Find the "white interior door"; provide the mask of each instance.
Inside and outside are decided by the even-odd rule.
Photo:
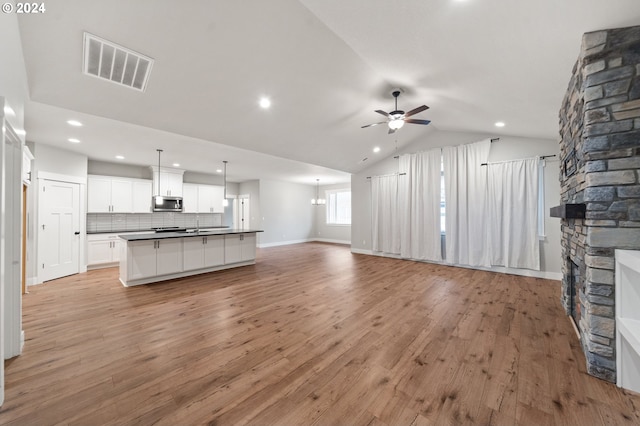
[[[42,248],[40,266],[43,278],[42,282],[69,275],[79,273],[80,223],[80,195],[79,184],[42,179],[41,183],[39,204],[41,213],[38,239]]]

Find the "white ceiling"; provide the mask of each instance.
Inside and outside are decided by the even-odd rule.
[[[69,0],[48,3],[45,14],[19,17],[31,99],[26,109],[27,140],[59,146],[104,161],[116,161],[114,155],[123,155],[127,164],[154,164],[158,147],[164,149],[163,164],[178,162],[188,170],[210,173],[227,159],[231,181],[265,178],[307,183],[348,181],[350,175],[436,129],[551,139],[557,139],[557,115],[584,32],[640,24],[639,0],[543,0],[531,1],[487,0],[406,0],[395,2],[376,0],[273,0],[215,1],[117,0],[103,1]],[[82,38],[84,30],[154,58],[155,62],[146,92],[142,93],[81,74]],[[414,117],[432,120],[431,126],[408,125],[389,136],[384,125],[361,130],[360,126],[381,120],[375,109],[392,110],[391,88],[398,86],[405,89],[398,106],[405,111],[425,103],[430,109]],[[273,106],[267,111],[257,106],[260,96],[270,96]],[[83,128],[72,128],[65,123],[74,117],[84,123]],[[499,119],[507,124],[502,130],[492,126]],[[67,143],[68,137],[78,137],[80,144]],[[379,155],[372,152],[374,145],[383,148]]]

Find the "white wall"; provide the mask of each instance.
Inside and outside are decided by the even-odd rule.
[[[315,216],[315,224],[314,239],[320,241],[339,243],[346,244],[351,244],[351,226],[347,225],[328,225],[326,222],[326,206],[315,206],[314,210]],[[351,189],[351,183],[341,183],[343,184],[326,185],[320,186],[320,197],[328,198],[326,194],[327,190]]]
[[[0,21],[0,61],[3,63],[0,67],[0,96],[5,97],[5,102],[14,111],[15,115],[6,115],[6,119],[16,131],[24,130],[24,116],[25,104],[28,100],[28,94],[27,77],[18,26],[17,14],[13,14],[2,14]]]
[[[68,176],[81,183],[80,192],[80,203],[81,207],[80,218],[81,232],[80,269],[81,273],[87,265],[85,260],[86,252],[81,248],[85,246],[86,208],[86,181],[88,170],[88,158],[83,155],[44,144],[28,142],[28,146],[34,156],[33,167],[33,186],[28,204],[33,206],[32,217],[28,224],[28,234],[33,236],[33,247],[32,251],[35,255],[28,259],[26,271],[28,284],[37,284],[42,282],[38,277],[38,256],[37,252],[38,242],[38,222],[39,212],[37,188],[40,173]]]
[[[0,122],[8,122],[17,133],[23,145],[25,136],[21,133],[24,128],[24,114],[25,104],[28,100],[27,78],[19,32],[17,14],[1,14],[0,19],[0,59],[2,63],[0,70]],[[0,144],[2,148],[0,152],[0,257],[0,406],[4,400],[4,372],[5,322],[12,332],[20,333],[21,329],[20,319],[21,313],[19,292],[17,300],[11,295],[5,299],[5,267],[11,267],[16,259],[20,261],[20,253],[15,253],[15,241],[5,241],[5,230],[7,226],[15,227],[15,223],[7,223],[7,216],[20,219],[22,210],[21,205],[6,201],[6,176],[4,142],[4,137],[0,137]],[[20,232],[15,232],[13,238],[20,238]],[[5,116],[5,105],[11,108]],[[9,318],[4,318],[10,311],[14,314]],[[16,312],[18,317],[17,323],[14,317]],[[4,209],[11,209],[10,213]],[[7,307],[13,308],[8,311]]]
[[[304,241],[308,241],[313,238],[314,228],[314,211],[316,207],[311,204],[311,199],[315,197],[315,186],[268,180],[260,180],[260,216],[262,220],[259,228],[264,230],[261,236],[260,246],[278,245]],[[251,209],[253,209],[253,200],[251,200]]]
[[[352,189],[352,252],[371,253],[371,192],[369,176],[397,173],[399,160],[389,157],[353,176],[351,185]],[[548,159],[545,171],[545,225],[546,237],[541,243],[541,276],[559,279],[561,264],[560,239],[560,225],[558,220],[549,217],[549,208],[558,204],[560,199],[559,168],[558,157]],[[492,144],[488,162],[526,158],[534,156],[559,154],[559,143],[553,140],[537,139],[504,136]],[[465,144],[493,137],[492,135],[456,132],[435,131],[426,136],[424,140],[413,143],[399,150],[397,154],[414,153],[438,147]]]
[[[87,171],[88,174],[97,175],[123,177],[153,180],[152,172],[149,166],[143,166],[123,164],[92,160],[88,160]]]
[[[32,152],[35,158],[34,163],[35,172],[33,177],[37,177],[39,172],[56,173],[56,174],[86,178],[88,173],[88,157],[84,155],[61,149],[48,145],[34,142]]]
[[[238,187],[238,195],[249,195],[249,200],[250,206],[249,213],[250,215],[248,227],[255,230],[263,229],[260,205],[260,181],[258,180],[249,181],[240,183]],[[257,233],[257,244],[260,245],[263,237],[262,233]]]

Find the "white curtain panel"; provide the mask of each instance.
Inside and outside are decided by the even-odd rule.
[[[487,223],[487,174],[486,167],[480,165],[487,162],[491,143],[490,138],[476,143],[452,147],[443,147],[443,154],[446,210],[445,214],[446,250],[446,263],[489,267],[490,263]]]
[[[372,248],[374,252],[379,252],[393,254],[400,254],[400,229],[398,217],[398,175],[387,175],[385,176],[374,176],[371,178],[372,202]]]
[[[441,150],[437,149],[414,154],[401,155],[399,159],[399,169],[401,174],[398,178],[399,188],[400,249],[402,258],[419,260],[442,261],[440,222],[440,202],[441,192],[440,187],[441,177]]]
[[[539,158],[526,159],[487,164],[488,181],[489,233],[491,252],[491,261],[492,265],[516,268],[524,268],[536,270],[540,270],[540,261],[538,231],[538,210]]]

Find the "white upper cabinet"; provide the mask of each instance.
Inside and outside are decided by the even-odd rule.
[[[116,177],[105,176],[89,175],[87,189],[87,209],[88,213],[147,213],[151,211],[151,181],[147,180]]]
[[[183,197],[183,178],[184,170],[169,168],[160,168],[159,171],[157,166],[151,166],[153,173],[153,195],[174,196]],[[158,187],[160,192],[158,194]]]
[[[150,213],[152,210],[152,206],[151,202],[152,198],[152,181],[148,180],[134,180],[133,183],[133,213]]]
[[[198,213],[198,184],[183,183],[183,213]]]
[[[221,186],[184,183],[183,188],[183,204],[185,213],[224,213],[222,202],[224,188]]]
[[[111,200],[112,212],[118,212],[127,213],[133,211],[133,184],[131,180],[116,178],[111,179]]]

